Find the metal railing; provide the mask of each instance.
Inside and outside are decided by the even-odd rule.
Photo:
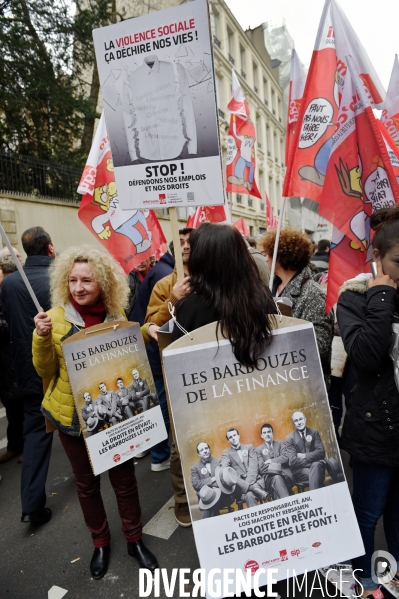
[[[219,39],[218,39],[216,35],[214,35],[213,38],[214,43],[220,48],[221,47],[221,43]]]
[[[81,170],[73,167],[69,167],[32,157],[12,154],[4,152],[0,152],[0,190],[4,192],[29,195],[37,197],[43,197],[79,203],[81,198],[77,191],[78,184],[82,174]]]

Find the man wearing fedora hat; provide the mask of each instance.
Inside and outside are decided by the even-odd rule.
[[[295,412],[292,416],[292,420],[295,430],[286,437],[286,449],[289,461],[294,477],[294,484],[309,486],[310,490],[312,490],[324,487],[325,470],[326,464],[324,459],[325,455],[324,447],[318,431],[310,428],[306,426],[306,416],[301,412]]]
[[[272,495],[274,500],[290,496],[290,490],[293,484],[293,476],[292,472],[288,467],[288,457],[284,441],[274,440],[274,434],[273,425],[266,423],[261,426],[260,435],[264,442],[255,449],[258,461],[259,473],[264,479],[265,490]]]
[[[96,433],[98,429],[99,425],[99,419],[95,403],[92,399],[90,392],[85,392],[83,396],[85,401],[85,403],[82,407],[81,411],[82,417],[86,424],[86,430],[92,435]]]
[[[207,442],[202,441],[198,443],[196,448],[200,459],[191,469],[191,477],[193,487],[197,494],[199,500],[199,505],[202,512],[202,519],[219,515],[219,510],[225,507],[233,501],[227,499],[224,495],[225,491],[221,489],[216,479],[216,473],[220,465],[220,458],[216,458],[212,456],[210,447]],[[214,489],[218,493],[211,493]],[[218,495],[216,501],[212,500]],[[206,490],[202,491],[206,486]]]
[[[225,449],[222,454],[221,467],[225,468],[229,467],[234,469],[237,475],[237,484],[232,496],[238,500],[244,499],[248,507],[252,507],[258,504],[258,499],[266,500],[269,494],[261,488],[263,482],[258,475],[258,462],[256,453],[252,444],[241,444],[239,433],[237,429],[232,428],[227,431],[226,437],[232,447]]]

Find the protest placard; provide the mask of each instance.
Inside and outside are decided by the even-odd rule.
[[[212,56],[207,5],[205,0],[191,2],[94,30],[93,35],[107,125],[120,204],[125,209],[204,205],[204,198],[209,205],[224,204],[224,196],[221,169]]]
[[[201,567],[208,572],[213,568],[232,568],[236,572],[266,570],[256,577],[260,585],[267,583],[266,569],[277,568],[276,580],[290,578],[295,570],[296,575],[360,555],[364,549],[343,470],[330,412],[313,326],[305,321],[279,316],[279,323],[266,350],[260,357],[256,368],[242,366],[234,356],[230,342],[219,335],[217,340],[215,323],[192,332],[170,345],[162,352],[169,398]]]
[[[165,439],[167,434],[144,344],[139,325],[121,321],[112,321],[93,326],[76,333],[62,343],[63,352],[73,393],[77,415],[80,423],[94,474],[99,474],[129,459]]]

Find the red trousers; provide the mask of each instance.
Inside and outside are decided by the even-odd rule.
[[[75,479],[79,499],[85,522],[91,533],[94,547],[103,547],[109,544],[111,535],[101,495],[100,486],[101,488],[100,476],[93,475],[84,441],[82,436],[77,437],[71,436],[59,431],[60,440],[71,464]],[[135,474],[133,460],[129,460],[109,470],[109,478],[117,499],[118,508],[122,523],[122,529],[128,542],[138,541],[142,536],[142,519]]]

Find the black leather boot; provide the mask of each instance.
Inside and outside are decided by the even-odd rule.
[[[90,571],[93,578],[97,580],[102,578],[107,572],[109,563],[110,551],[110,545],[98,548],[95,548],[90,564]]]
[[[128,554],[136,559],[141,567],[153,571],[159,567],[157,560],[150,550],[146,547],[141,539],[137,542],[127,542]]]

